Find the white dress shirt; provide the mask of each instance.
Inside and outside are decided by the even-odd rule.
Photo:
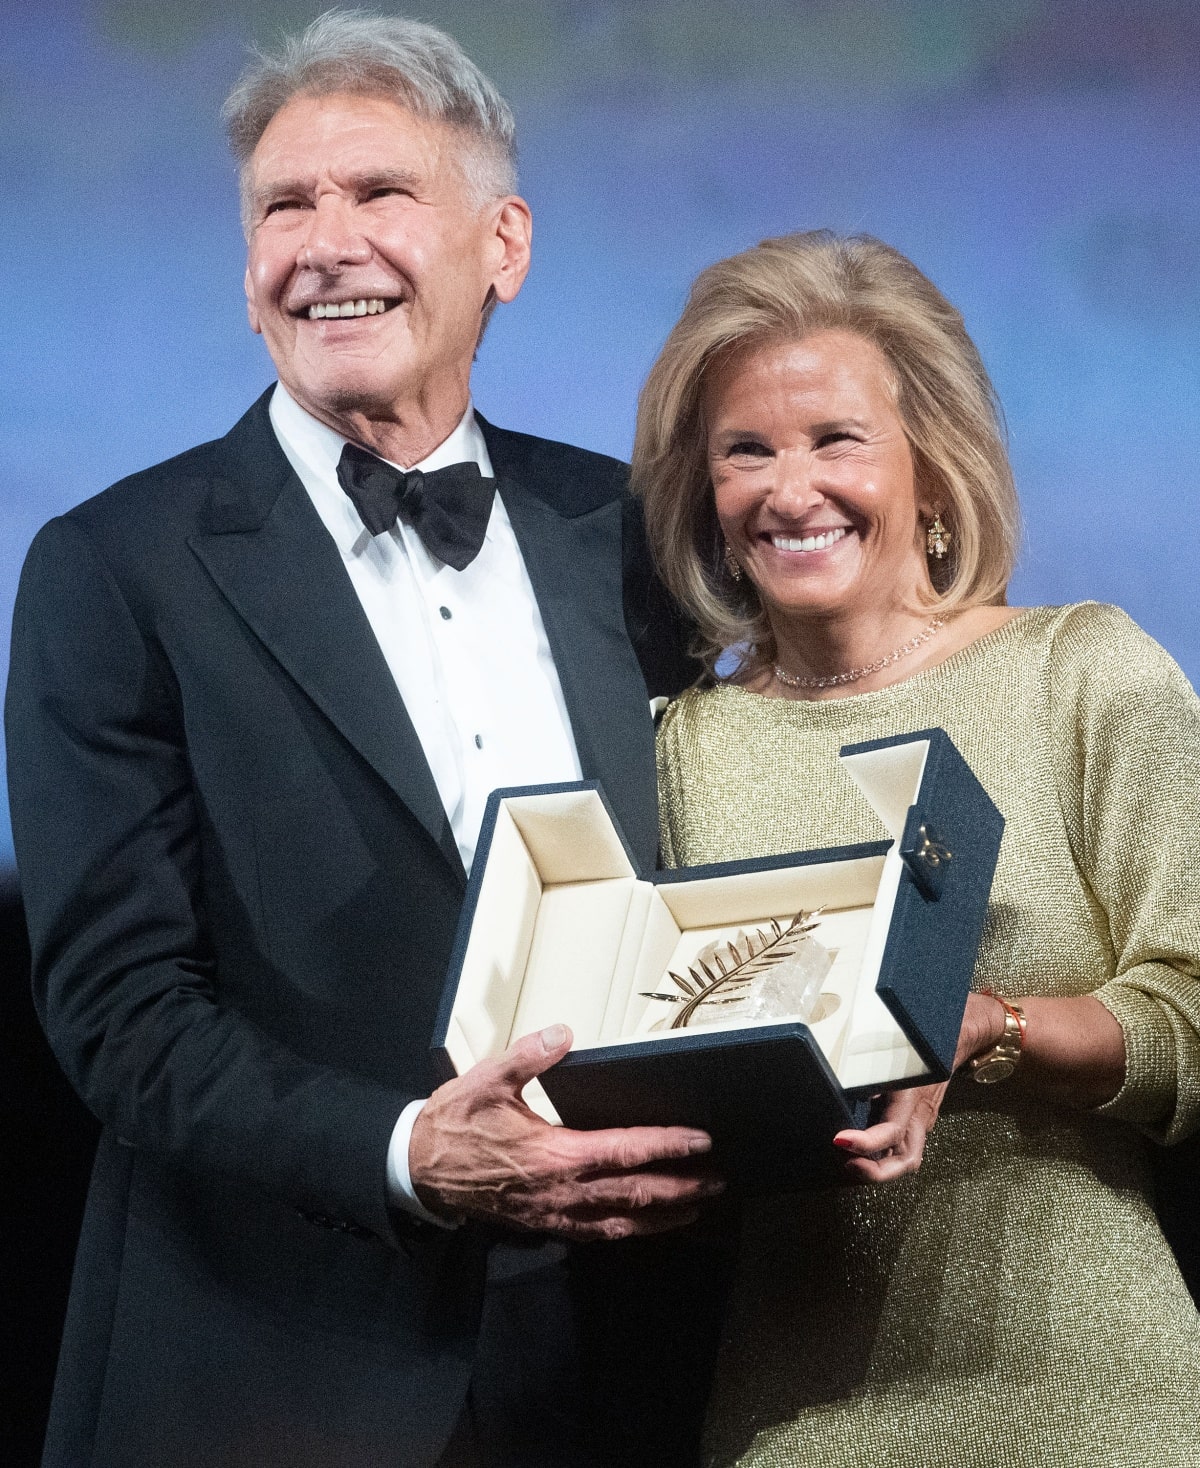
[[[334,541],[416,731],[448,817],[466,871],[470,871],[487,797],[497,787],[579,779],[581,770],[561,688],[537,602],[506,510],[497,494],[480,554],[460,573],[431,555],[411,527],[399,521],[391,530],[373,538],[337,481],[336,468],[346,439],[302,410],[280,383],[271,398],[270,419],[278,441]],[[429,472],[455,462],[476,462],[486,478],[494,471],[471,404],[453,433],[418,465],[396,466]],[[388,1178],[394,1201],[419,1216],[437,1222],[416,1199],[408,1171],[408,1143],[422,1101],[404,1108],[389,1145]]]

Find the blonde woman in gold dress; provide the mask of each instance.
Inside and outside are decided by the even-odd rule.
[[[712,668],[723,648],[744,649],[738,671],[695,687],[668,710],[659,736],[664,845],[668,863],[696,864],[880,838],[883,828],[836,762],[840,745],[938,725],[948,731],[1008,821],[952,1084],[893,1093],[869,1129],[839,1135],[849,1187],[751,1204],[707,1431],[707,1463],[839,1468],[1189,1468],[1200,1466],[1200,1320],[1158,1226],[1150,1195],[1146,1141],[1175,1142],[1200,1119],[1200,704],[1171,658],[1116,608],[1095,604],[1017,609],[1005,604],[1019,524],[991,383],[956,311],[907,259],[875,240],[810,233],[769,241],[704,272],[649,378],[641,403],[633,470],[663,575],[698,627]]]

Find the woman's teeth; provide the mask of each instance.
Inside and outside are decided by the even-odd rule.
[[[812,535],[801,537],[788,537],[777,535],[771,535],[772,544],[777,550],[793,552],[822,550],[831,546],[844,537],[848,532],[845,526]]]
[[[318,319],[338,317],[349,317],[383,313],[389,308],[384,300],[378,298],[353,300],[339,303],[313,303],[308,309],[309,319]]]

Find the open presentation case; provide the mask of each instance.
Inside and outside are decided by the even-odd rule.
[[[639,874],[597,784],[589,782],[500,790],[490,796],[433,1042],[442,1073],[450,1078],[540,1027],[564,1021],[575,1035],[572,1052],[524,1091],[528,1104],[549,1120],[577,1128],[677,1124],[701,1127],[713,1135],[715,1166],[736,1185],[750,1191],[804,1187],[832,1177],[838,1156],[830,1141],[839,1129],[864,1124],[869,1097],[882,1089],[943,1079],[949,1075],[987,907],[1004,821],[944,730],[932,729],[843,748],[840,761],[878,814],[891,839],[745,861]],[[716,943],[791,923],[798,912],[818,912],[814,936],[834,957],[812,1018],[721,1019],[719,1006],[674,1029],[679,1004],[652,998]]]

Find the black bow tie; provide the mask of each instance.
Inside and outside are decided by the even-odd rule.
[[[460,572],[476,557],[483,544],[493,502],[495,480],[483,477],[476,462],[455,463],[427,474],[419,470],[402,471],[349,442],[344,446],[337,468],[338,481],[373,537],[390,529],[399,517],[412,526],[430,553]]]

